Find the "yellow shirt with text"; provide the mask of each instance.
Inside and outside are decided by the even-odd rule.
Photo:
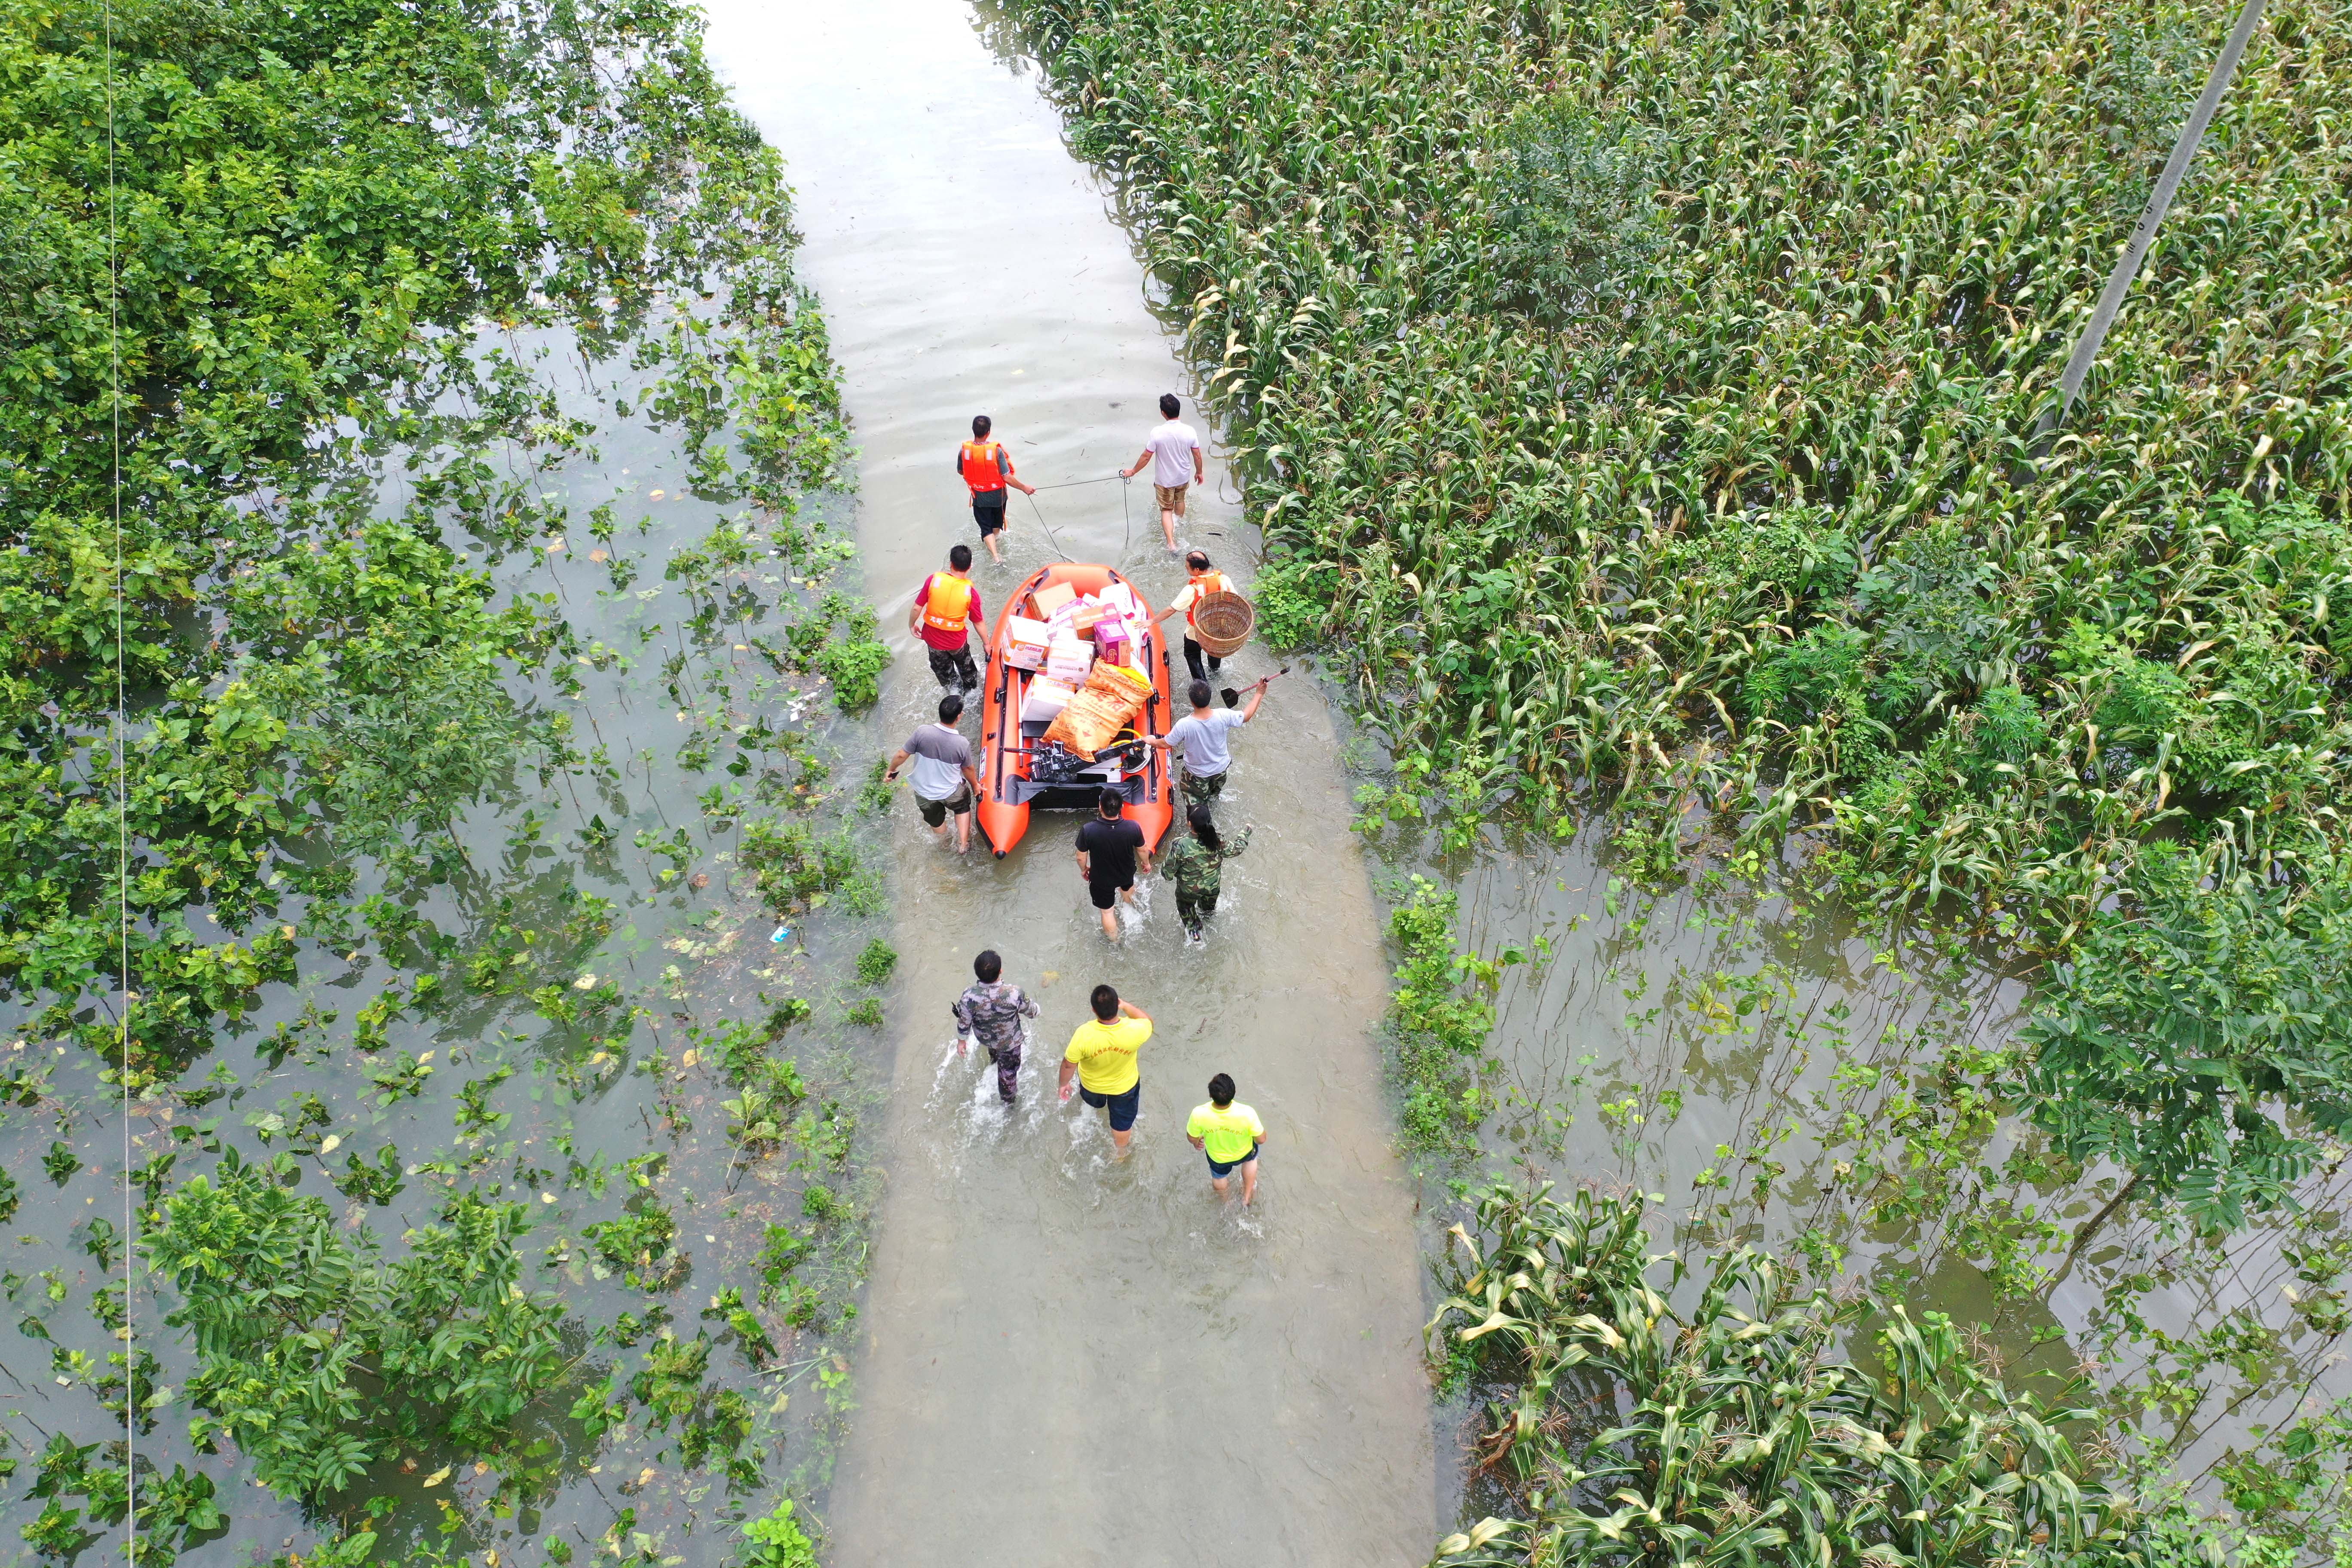
[[[1122,1016],[1108,1024],[1090,1020],[1075,1031],[1066,1052],[1066,1060],[1077,1065],[1081,1087],[1094,1093],[1107,1095],[1123,1094],[1139,1082],[1139,1048],[1150,1038],[1154,1028],[1147,1019]]]
[[[1186,1124],[1186,1136],[1202,1139],[1204,1153],[1223,1165],[1246,1159],[1265,1134],[1265,1129],[1254,1109],[1237,1100],[1221,1110],[1213,1102],[1202,1104],[1192,1110]]]

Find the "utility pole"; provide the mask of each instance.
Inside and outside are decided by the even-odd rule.
[[[2210,73],[2203,93],[2178,139],[2129,242],[2108,278],[2092,316],[2061,374],[2058,398],[2045,408],[2033,429],[2032,443],[2037,455],[2071,408],[2153,240],[2264,10],[2266,0],[2246,0],[2238,20]]]

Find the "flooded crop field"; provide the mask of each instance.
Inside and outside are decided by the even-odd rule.
[[[2242,66],[2081,402],[2037,427],[2053,374],[2231,23],[2175,6],[1727,6],[1035,0],[238,7],[208,0],[10,17],[0,456],[7,826],[0,844],[0,1555],[64,1568],[811,1568],[822,1564],[1769,1564],[2315,1568],[2352,1555],[2344,1040],[2352,1037],[2347,701],[2342,102],[2352,29],[2324,5],[2250,8]],[[1039,806],[1006,855],[930,833],[889,762],[939,711],[915,595],[967,544],[983,632],[1040,567],[1100,563],[1160,608],[1187,582],[1143,465],[1168,393],[1205,453],[1177,533],[1253,601],[1256,629],[1217,683],[1271,682],[1213,804],[1233,857],[1199,942],[1160,874],[1101,925],[1074,852],[1081,814]],[[1100,984],[1148,1013],[1130,1151],[1057,1074]],[[1034,1005],[1009,1095],[950,1011],[987,950]],[[1265,1126],[1253,1202],[1213,1192],[1191,1116],[1223,1073]],[[996,562],[974,530],[959,447],[984,414],[1019,476]]]

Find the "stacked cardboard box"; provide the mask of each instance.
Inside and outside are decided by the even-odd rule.
[[[1024,723],[1049,721],[1057,717],[1076,693],[1076,683],[1056,679],[1049,675],[1038,677],[1030,681],[1024,700],[1021,718]]]
[[[1094,653],[1089,645],[1075,636],[1056,635],[1049,644],[1044,668],[1048,676],[1075,684],[1085,681],[1093,662]]]
[[[1014,667],[1033,670],[1042,668],[1047,658],[1051,635],[1046,623],[1015,615],[1010,617],[1006,658]]]

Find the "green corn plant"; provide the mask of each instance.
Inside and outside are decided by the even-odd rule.
[[[1187,351],[1234,425],[1269,551],[1268,632],[1339,645],[1400,754],[1447,756],[1476,734],[1496,759],[1486,797],[1549,821],[1568,803],[1622,799],[1652,815],[1725,811],[1750,850],[1808,833],[1835,852],[1818,862],[1855,900],[1945,912],[2045,953],[2077,942],[2149,842],[2183,835],[2261,858],[2341,842],[2350,651],[2335,605],[2347,579],[2347,254],[2341,143],[2310,140],[2346,103],[2340,33],[2324,6],[2276,9],[2166,242],[2076,423],[2048,458],[2030,461],[2021,439],[2133,215],[2189,74],[2148,63],[2201,58],[2229,19],[2163,5],[2095,14],[2046,0],[1998,16],[1965,4],[1711,7],[1704,22],[1661,0],[1578,8],[1211,0],[1181,17],[1102,0],[1024,0],[1005,9],[1045,65],[1084,150],[1120,179],[1150,264],[1183,306]],[[2077,620],[2114,638],[2118,657],[2170,671],[2179,733],[2159,764],[2160,731],[2119,739],[2057,642]],[[1851,699],[1796,718],[1771,710],[1785,654],[1827,629],[1853,639]],[[1967,743],[1992,695],[2030,710],[2033,745],[1988,759]]]
[[[1488,1520],[1440,1543],[1436,1561],[1452,1568],[1563,1568],[1571,1564],[1985,1564],[2114,1549],[2131,1511],[2086,1473],[2065,1432],[2093,1414],[2019,1395],[1970,1363],[1948,1319],[1878,1308],[1877,1372],[1845,1360],[1841,1347],[1874,1308],[1867,1299],[1801,1291],[1780,1261],[1745,1247],[1716,1258],[1686,1310],[1669,1303],[1689,1294],[1683,1262],[1652,1254],[1642,1202],[1579,1193],[1569,1201],[1499,1184],[1481,1197],[1473,1221],[1454,1228],[1441,1274],[1446,1296],[1426,1331],[1432,1357],[1482,1384],[1508,1384],[1482,1453],[1525,1504],[1522,1518]]]
[[[1688,842],[1775,864],[1864,910],[1944,921],[2032,957],[2122,972],[2085,945],[2128,943],[2126,917],[2254,875],[2303,900],[2311,868],[2345,853],[2352,774],[2352,144],[2324,132],[2352,109],[2342,17],[2316,0],[2273,6],[2076,416],[2046,454],[2026,439],[2229,16],[2159,1],[2094,9],[2047,0],[1996,10],[1969,1],[1485,7],[1464,0],[1208,0],[1180,14],[1104,0],[1013,0],[1003,10],[1044,65],[1082,150],[1115,175],[1207,393],[1228,411],[1269,560],[1259,584],[1268,635],[1326,645],[1400,769],[1388,808],[1457,846],[1498,813],[1553,826],[1594,805],[1619,808],[1646,880],[1672,879]],[[2246,1033],[2225,1083],[2186,1089],[2152,1064],[2204,1025],[2150,1012],[2137,1023],[2094,1048],[2054,999],[2046,1086],[2064,1082],[2063,1148],[2126,1159],[2219,1220],[2274,1201],[2304,1161],[2227,1117],[2334,1116],[2329,1076],[2276,1030]],[[2323,962],[2296,980],[2320,1017],[2344,1008],[2342,979]],[[2208,867],[2203,888],[2166,891],[2169,845]],[[2187,1094],[2200,1132],[2155,1156]],[[1455,813],[1423,810],[1444,776]]]

